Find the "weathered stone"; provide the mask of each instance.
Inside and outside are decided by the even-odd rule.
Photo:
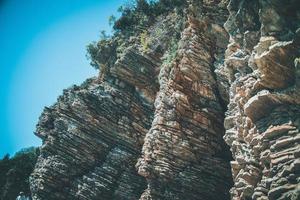
[[[299,133],[300,121],[300,52],[300,9],[297,0],[280,1],[272,0],[206,0],[202,1],[190,0],[183,7],[167,11],[147,25],[148,42],[146,46],[140,40],[140,31],[129,36],[117,33],[98,54],[98,63],[109,67],[101,83],[96,79],[90,79],[80,86],[75,86],[65,91],[54,106],[45,109],[39,120],[36,133],[43,141],[40,156],[30,180],[34,200],[49,199],[89,199],[194,200],[223,200],[231,198],[235,200],[246,200],[299,199],[300,169]],[[225,143],[229,145],[232,157]]]
[[[231,190],[232,199],[293,199],[298,197],[296,187],[300,184],[299,173],[293,170],[297,165],[293,164],[299,156],[299,139],[298,141],[300,113],[298,98],[300,89],[298,81],[297,64],[295,60],[299,55],[298,31],[296,31],[299,26],[299,3],[290,0],[288,5],[276,0],[272,1],[261,0],[253,1],[239,1],[231,0],[228,6],[230,14],[225,26],[230,35],[231,41],[227,48],[225,56],[225,67],[229,68],[228,75],[230,81],[230,98],[224,125],[226,129],[224,139],[231,148],[235,161],[230,163],[243,163],[243,168],[239,169],[236,164],[232,166],[235,185]],[[251,176],[253,172],[250,168],[254,162],[257,170],[256,176]],[[289,20],[296,20],[288,25],[286,10],[291,13]],[[249,188],[248,184],[253,185],[253,190]],[[253,70],[238,71],[249,68]]]

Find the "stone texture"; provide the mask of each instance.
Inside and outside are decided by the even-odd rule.
[[[228,7],[230,14],[225,26],[230,35],[231,39],[225,54],[225,65],[230,83],[230,99],[224,125],[226,129],[225,140],[230,146],[235,161],[231,162],[234,185],[230,192],[233,199],[264,199],[268,200],[287,199],[299,199],[299,172],[295,167],[295,163],[298,163],[297,153],[299,148],[299,124],[300,120],[299,87],[299,73],[297,57],[299,57],[299,34],[296,30],[299,26],[299,4],[295,1],[289,1],[284,3],[280,1],[267,1],[263,0],[255,1],[237,1],[231,0]]]
[[[188,23],[182,34],[176,58],[172,63],[163,66],[160,72],[160,89],[155,101],[155,113],[151,128],[146,135],[142,151],[142,156],[137,163],[138,173],[146,178],[148,183],[148,187],[141,199],[229,199],[228,191],[231,184],[229,161],[230,157],[228,150],[223,143],[222,136],[224,132],[223,123],[223,113],[222,100],[219,96],[218,86],[213,69],[214,60],[212,51],[215,39],[209,30],[214,29],[217,25],[196,16],[192,14],[188,16]]]
[[[260,200],[291,199],[295,200],[300,198],[300,139],[299,135],[300,117],[300,32],[299,3],[295,0],[282,1],[276,0],[205,0],[201,1],[191,0],[184,9],[171,11],[163,14],[147,30],[147,46],[140,41],[141,35],[133,35],[126,39],[116,36],[107,44],[113,44],[111,48],[105,47],[105,52],[115,52],[104,56],[111,59],[93,62],[108,67],[101,79],[97,78],[89,79],[80,86],[74,86],[66,90],[54,105],[45,109],[37,126],[36,134],[43,139],[40,156],[30,180],[33,199],[90,199],[191,200],[223,200],[227,199],[242,200],[255,199]]]
[[[153,113],[153,109],[151,105],[137,94],[131,86],[125,84],[120,84],[122,87],[107,82],[100,84],[94,79],[90,79],[80,87],[76,86],[64,91],[64,95],[60,96],[57,103],[49,108],[45,108],[44,112],[40,118],[36,134],[44,140],[41,150],[41,155],[38,160],[36,167],[31,177],[31,187],[33,194],[33,199],[95,199],[101,197],[104,199],[138,199],[140,193],[142,193],[146,183],[144,179],[139,177],[134,167],[137,158],[140,153],[138,150],[143,145],[143,138],[150,126]]]

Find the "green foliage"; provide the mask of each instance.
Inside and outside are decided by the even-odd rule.
[[[100,67],[97,65],[98,64],[93,61],[96,60],[97,56],[98,49],[97,47],[97,43],[95,42],[91,42],[93,43],[88,44],[86,48],[87,48],[87,53],[86,55],[87,59],[91,61],[90,64],[92,66],[96,69],[97,69]]]
[[[154,4],[154,5],[156,9],[156,15],[159,15],[165,12],[167,12],[171,10],[172,10],[177,7],[179,8],[184,5],[186,5],[186,1],[184,0],[161,0],[155,3]]]
[[[140,35],[140,41],[144,52],[148,52],[150,43],[149,38],[147,31],[143,31]]]
[[[117,46],[116,42],[112,39],[111,38],[109,39],[103,39],[98,42],[99,43],[94,42],[87,45],[87,53],[86,55],[89,60],[91,60],[91,63],[90,63],[95,69],[99,69],[100,66],[103,65],[110,67],[115,61],[116,57],[116,46]]]
[[[14,200],[19,193],[21,191],[30,196],[29,181],[29,177],[32,172],[36,162],[39,153],[38,149],[31,147],[32,148],[23,149],[15,154],[15,156],[10,159],[8,154],[0,161],[0,199],[10,200]]]
[[[108,20],[109,22],[109,26],[113,26],[116,21],[116,17],[113,15],[111,15]]]
[[[117,10],[121,12],[121,16],[118,20],[113,15],[109,17],[109,23],[113,28],[114,32],[113,36],[108,36],[103,30],[100,35],[100,40],[97,44],[96,42],[87,45],[87,58],[91,60],[90,64],[96,69],[99,69],[99,67],[104,65],[108,67],[112,66],[116,60],[121,49],[124,49],[130,42],[130,37],[135,38],[139,35],[141,44],[144,52],[148,51],[153,43],[158,44],[156,43],[161,41],[156,41],[164,32],[163,28],[158,30],[154,34],[146,31],[152,25],[156,22],[157,17],[163,14],[167,14],[169,11],[173,11],[174,9],[182,11],[186,4],[186,0],[129,0]],[[158,37],[154,36],[158,34]]]
[[[115,31],[119,31],[123,32],[130,31],[134,31],[136,27],[137,26],[141,24],[143,23],[144,25],[149,24],[149,25],[154,21],[156,17],[162,14],[172,10],[175,8],[182,8],[185,4],[186,6],[186,1],[184,0],[162,0],[158,1],[136,0],[135,1],[131,1],[124,6],[120,7],[118,11],[122,12],[121,13],[121,17],[117,20],[115,22],[113,27]],[[141,22],[142,19],[142,23]]]
[[[133,26],[137,22],[137,18],[135,14],[132,10],[125,8],[126,9],[122,9],[122,14],[120,18],[116,21],[113,27],[114,30],[117,31],[123,31],[127,30]]]
[[[101,30],[103,31],[100,31],[100,40],[105,40],[109,39],[110,36],[108,35],[107,34],[105,30]]]
[[[148,16],[151,15],[151,7],[146,0],[137,0],[136,3],[136,12],[140,12],[143,13]]]

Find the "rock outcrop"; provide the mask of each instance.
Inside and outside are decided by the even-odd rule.
[[[228,190],[231,184],[231,178],[228,174],[229,170],[228,162],[230,158],[228,150],[223,143],[222,136],[224,132],[223,124],[224,108],[219,93],[216,78],[213,69],[215,49],[225,47],[216,45],[216,37],[211,33],[216,29],[220,29],[222,35],[222,22],[211,16],[211,20],[204,17],[207,13],[202,12],[202,17],[197,16],[197,10],[193,10],[188,16],[187,24],[181,35],[176,56],[173,62],[163,65],[159,77],[160,88],[155,101],[155,113],[151,128],[146,135],[142,151],[142,155],[137,164],[138,172],[148,180],[148,187],[141,199],[229,199]],[[208,6],[219,8],[217,4],[202,4]],[[197,3],[189,5],[193,8],[198,8]],[[223,30],[223,38],[227,40],[227,34]],[[227,11],[223,10],[220,14],[225,15]]]
[[[225,141],[230,145],[234,161],[231,162],[234,186],[231,190],[232,199],[258,199],[262,200],[293,199],[300,199],[299,157],[300,139],[299,129],[300,115],[299,59],[299,30],[295,30],[300,27],[300,5],[298,1],[268,1],[264,0],[254,1],[232,1],[228,6],[230,14],[225,26],[231,37],[226,53],[225,64],[230,82],[230,99],[224,125],[226,129]]]
[[[35,170],[31,177],[32,183],[33,199],[93,199],[101,197],[103,199],[138,199],[140,195],[146,186],[145,180],[137,174],[134,166],[140,153],[139,150],[143,144],[143,139],[148,129],[150,128],[153,115],[153,108],[148,102],[135,92],[135,88],[119,80],[114,80],[114,84],[106,82],[99,84],[94,79],[90,79],[80,87],[75,86],[70,89],[65,91],[54,106],[45,109],[41,117],[37,129],[37,133],[44,141],[41,150],[41,155],[38,160]]]
[[[288,199],[299,199],[300,195],[300,136],[299,132],[300,120],[300,54],[299,7],[297,0],[289,0],[288,3],[277,0],[230,0],[206,0],[200,1],[192,0],[173,10],[162,14],[144,31],[124,38],[117,34],[109,40],[99,42],[92,59],[102,70],[98,78],[89,79],[80,86],[74,86],[66,90],[54,105],[45,109],[37,126],[36,134],[43,139],[40,155],[30,180],[33,200],[76,199],[172,200],[194,200],[257,199],[263,200]]]

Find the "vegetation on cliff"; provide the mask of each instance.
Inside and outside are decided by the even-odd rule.
[[[141,0],[132,0],[121,6],[118,11],[122,14],[117,20],[115,16],[111,16],[109,19],[109,23],[113,29],[113,35],[109,37],[103,32],[101,32],[100,41],[91,43],[87,47],[87,56],[91,61],[91,65],[95,68],[108,72],[104,69],[110,68],[121,55],[127,47],[133,44],[139,44],[144,53],[150,53],[152,50],[163,53],[162,46],[166,46],[170,52],[174,47],[174,41],[176,44],[179,40],[182,29],[184,16],[183,14],[184,10],[187,6],[187,1],[183,0],[162,0],[158,1],[152,0],[153,1]],[[174,12],[173,19],[169,19],[170,21],[177,20],[173,27],[161,27],[164,23],[155,24],[158,22],[164,20],[170,12]],[[169,40],[160,40],[162,36],[166,36],[166,31],[169,32],[167,39]]]
[[[39,149],[32,147],[30,148],[23,149],[18,152],[11,158],[7,155],[3,157],[0,161],[0,200],[14,200],[19,193],[21,191],[30,196],[29,181],[29,176],[32,172],[39,154]]]
[[[114,28],[114,35],[109,37],[103,33],[101,40],[88,46],[90,57],[94,68],[101,69],[100,80],[93,77],[80,86],[74,86],[64,91],[53,106],[44,109],[35,132],[43,141],[39,158],[30,179],[31,192],[35,200],[103,199],[178,200],[229,200],[242,200],[257,199],[271,200],[300,199],[300,153],[299,149],[300,105],[299,63],[300,29],[296,30],[297,25],[288,21],[300,22],[300,13],[275,1],[257,0],[251,2],[244,0],[189,1],[189,5],[185,6],[185,1],[150,1],[136,0],[119,9],[122,13],[120,18],[111,17],[110,22]],[[284,10],[294,14],[286,17]],[[291,0],[290,3],[296,6],[296,0]]]

